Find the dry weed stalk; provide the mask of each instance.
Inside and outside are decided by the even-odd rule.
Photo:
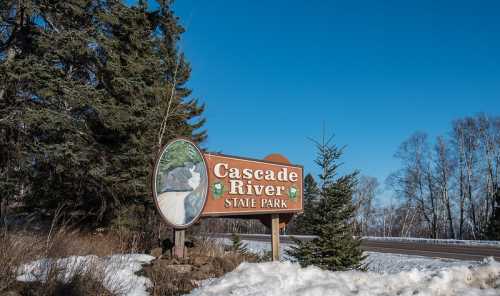
[[[199,255],[211,257],[224,257],[226,254],[225,247],[220,241],[207,237],[201,237],[197,239],[195,245],[197,246],[190,252],[194,255]]]

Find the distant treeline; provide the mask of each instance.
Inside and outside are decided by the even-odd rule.
[[[416,132],[401,144],[395,156],[401,161],[401,168],[387,179],[387,183],[396,195],[396,201],[387,206],[375,207],[373,201],[378,184],[375,179],[366,177],[359,182],[356,197],[358,208],[356,223],[357,231],[365,235],[467,239],[500,239],[499,223],[500,189],[499,171],[500,167],[500,118],[481,114],[476,116],[463,118],[453,121],[451,129],[447,135],[437,137],[433,142],[424,132]]]

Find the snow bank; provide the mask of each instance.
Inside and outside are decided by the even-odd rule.
[[[476,266],[481,262],[475,261],[466,261],[451,259],[440,259],[420,256],[372,252],[363,252],[367,257],[363,262],[366,266],[368,271],[391,274],[400,273],[398,272],[415,270],[422,271],[434,271],[457,266]]]
[[[500,295],[500,264],[490,259],[477,266],[473,267],[463,266],[457,266],[437,271],[423,271],[413,270],[390,275],[371,272],[350,271],[346,272],[335,272],[325,271],[315,267],[302,268],[298,265],[290,262],[244,263],[232,272],[220,278],[206,283],[201,287],[192,291],[191,296],[215,296],[274,295],[305,295],[362,296],[393,295],[408,296],[412,295],[427,296],[450,296],[454,295],[475,296],[489,296]]]
[[[111,291],[119,291],[120,295],[133,296],[141,296],[149,295],[145,289],[151,286],[151,282],[148,278],[136,275],[135,272],[141,270],[143,265],[151,262],[155,257],[143,254],[126,254],[121,255],[114,255],[101,258],[93,255],[85,256],[73,256],[56,260],[50,259],[43,259],[19,266],[17,280],[26,282],[41,281],[45,281],[53,269],[64,272],[58,273],[60,281],[67,282],[77,274],[89,272],[96,273],[96,278],[100,278],[105,288]]]

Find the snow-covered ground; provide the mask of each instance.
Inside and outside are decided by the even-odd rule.
[[[270,296],[287,295],[300,295],[369,296],[388,295],[411,296],[415,295],[426,296],[450,296],[454,295],[475,296],[500,296],[500,264],[492,260],[486,260],[478,266],[455,266],[438,270],[429,270],[421,271],[417,270],[405,271],[394,274],[383,274],[375,272],[361,272],[357,271],[337,272],[332,272],[313,267],[302,268],[297,264],[289,262],[249,263],[243,263],[235,270],[218,279],[208,281],[199,288],[192,291],[191,296],[223,296],[266,295]]]
[[[193,296],[229,295],[240,296],[273,295],[307,295],[362,296],[394,295],[405,296],[415,295],[424,296],[450,296],[454,295],[475,296],[500,296],[500,264],[492,259],[486,259],[482,262],[432,258],[406,255],[366,252],[367,257],[364,262],[368,272],[353,271],[341,272],[331,272],[312,267],[302,268],[288,259],[285,251],[291,244],[281,244],[282,262],[256,263],[243,263],[236,270],[217,279],[206,280],[201,287],[189,294]],[[61,280],[68,280],[74,275],[89,268],[93,271],[101,272],[100,277],[104,286],[111,291],[121,291],[120,295],[137,296],[147,295],[147,288],[151,286],[151,281],[145,277],[136,275],[143,265],[151,262],[155,257],[142,254],[132,254],[130,255],[115,255],[106,257],[86,256],[76,256],[55,260],[45,259],[32,262],[19,268],[18,281],[42,281],[46,279],[50,269],[55,267],[64,270]],[[241,240],[251,252],[262,254],[271,250],[270,242]],[[218,239],[222,244],[231,245],[231,239]]]
[[[437,271],[452,267],[463,266],[476,266],[481,263],[477,261],[465,261],[450,259],[441,259],[418,256],[407,255],[386,253],[370,252],[365,252],[366,257],[364,263],[368,271],[370,271],[379,273],[394,274],[404,271],[410,271],[414,270],[421,271]]]
[[[432,258],[417,256],[370,252],[366,252],[367,257],[364,262],[368,271],[364,272],[357,271],[337,272],[326,271],[313,267],[302,268],[297,264],[288,261],[280,262],[261,263],[257,264],[244,263],[232,272],[218,279],[207,281],[199,288],[191,292],[190,296],[233,295],[309,295],[364,296],[393,295],[408,296],[412,295],[431,296],[450,296],[454,295],[475,296],[487,296],[500,295],[500,264],[491,258],[487,258],[482,262]],[[270,242],[248,241],[242,240],[247,246],[248,250],[258,253],[262,253],[270,250]],[[222,239],[222,243],[231,244],[230,239]],[[282,254],[289,244],[282,244]]]
[[[41,281],[45,281],[51,269],[57,268],[62,271],[60,280],[64,282],[69,280],[76,274],[89,272],[93,274],[98,278],[102,280],[103,286],[110,291],[126,296],[143,296],[148,295],[147,288],[151,286],[151,282],[148,278],[136,275],[135,273],[142,269],[142,265],[150,263],[155,257],[144,254],[133,254],[121,255],[122,254],[103,257],[98,257],[93,255],[85,256],[73,256],[66,258],[54,260],[50,259],[43,259],[32,262],[19,267],[17,280],[26,282]]]

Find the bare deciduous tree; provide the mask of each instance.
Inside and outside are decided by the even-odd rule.
[[[370,230],[369,228],[373,221],[374,209],[374,201],[379,189],[378,190],[379,184],[377,178],[373,177],[366,176],[362,176],[359,180],[357,186],[355,193],[354,191],[353,202],[356,210],[355,215],[359,229],[355,229],[355,231],[364,234],[369,234]]]
[[[452,131],[449,138],[443,137],[437,137],[433,150],[430,150],[426,134],[422,133],[415,133],[407,140],[402,143],[395,156],[401,160],[402,168],[388,178],[388,182],[401,202],[396,208],[398,221],[401,232],[399,235],[418,235],[434,238],[441,237],[467,239],[481,239],[485,237],[488,226],[494,217],[494,213],[497,206],[496,193],[499,189],[500,147],[500,117],[493,117],[482,114],[477,116],[454,120],[452,127]],[[408,227],[408,219],[412,220],[412,226]],[[409,211],[414,215],[408,215]]]
[[[439,189],[440,196],[446,212],[446,217],[448,224],[448,238],[455,238],[455,234],[453,222],[452,208],[449,190],[450,185],[451,173],[453,170],[453,166],[452,161],[450,157],[450,152],[446,142],[443,137],[438,137],[435,149],[436,155],[436,161],[435,159],[437,185]]]

